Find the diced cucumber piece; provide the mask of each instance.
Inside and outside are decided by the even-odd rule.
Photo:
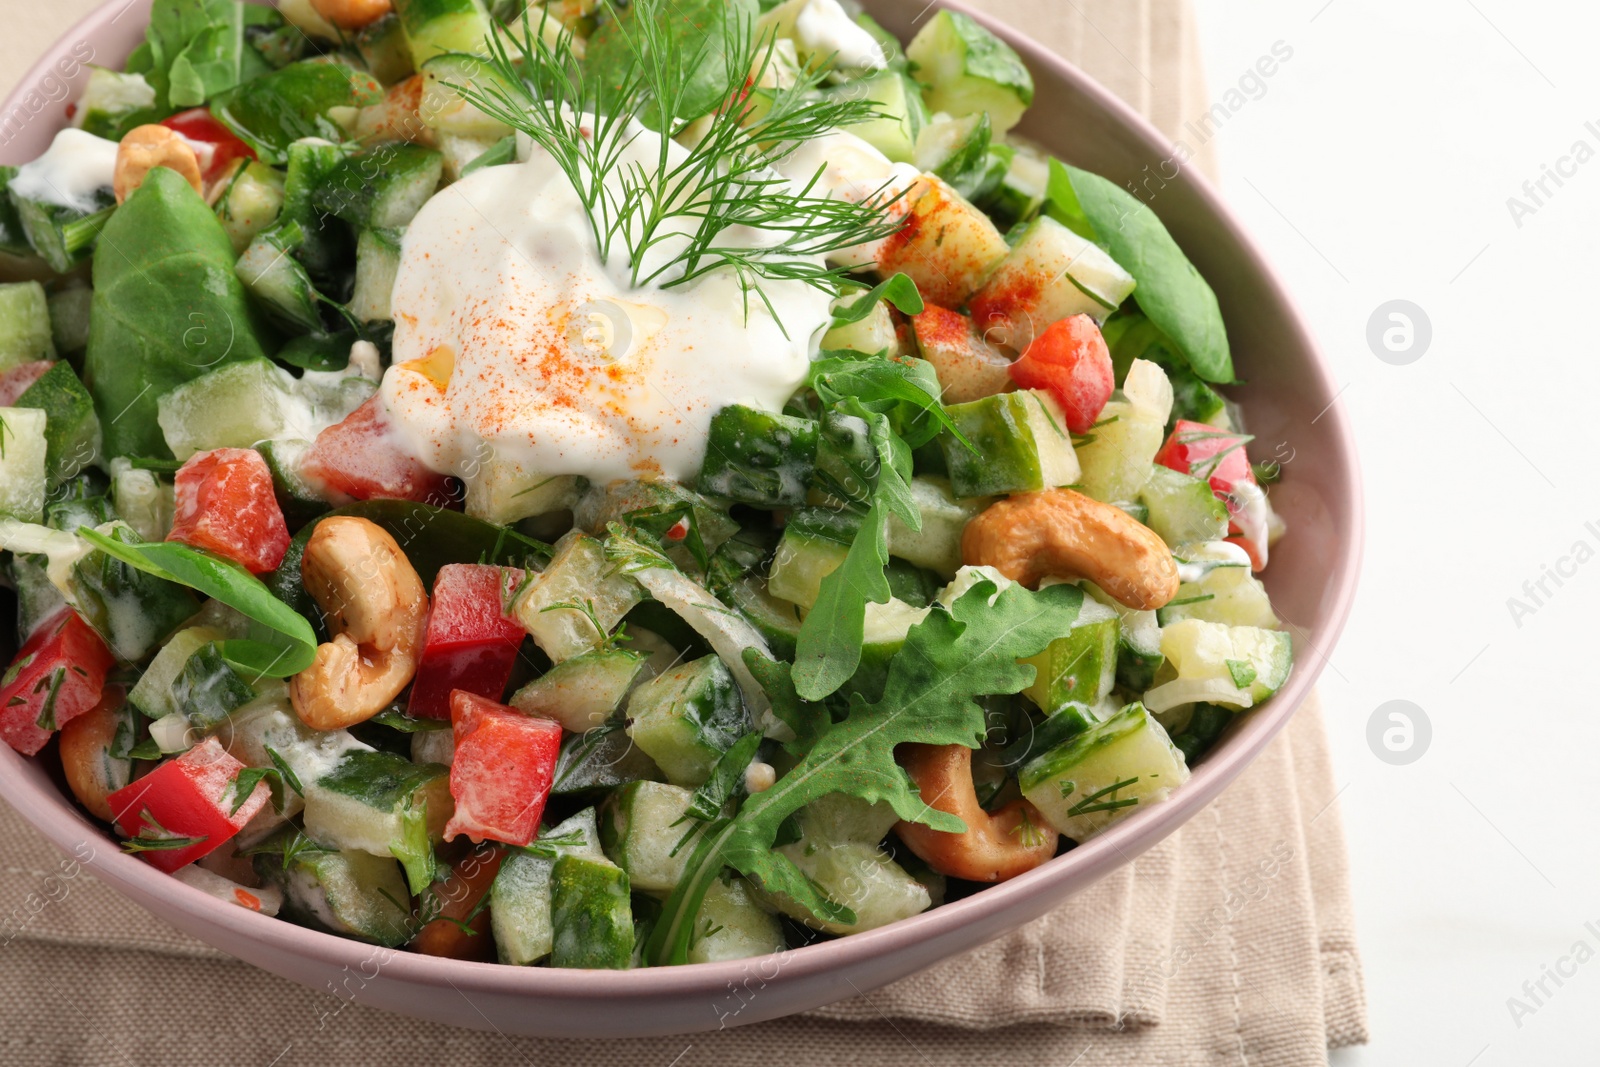
[[[48,557],[18,553],[13,556],[10,567],[10,574],[15,587],[17,602],[17,630],[20,641],[24,641],[40,626],[64,606],[66,602],[61,592],[49,578]]]
[[[1262,582],[1252,574],[1248,556],[1237,546],[1223,541],[1183,545],[1173,551],[1178,560],[1181,583],[1177,594],[1158,614],[1163,625],[1189,618],[1232,625],[1276,629],[1281,627]]]
[[[686,815],[694,794],[687,788],[650,781],[635,781],[624,786],[609,797],[600,812],[600,837],[606,856],[628,873],[633,890],[665,895],[678,885],[703,826]]]
[[[915,162],[918,169],[937,175],[970,200],[980,205],[1005,172],[1004,161],[991,152],[992,127],[988,114],[980,113],[957,118],[940,113],[921,129],[916,145]]]
[[[994,187],[978,198],[979,206],[988,212],[1003,229],[1009,230],[1036,215],[1042,206],[1048,190],[1049,170],[1048,158],[1025,146],[992,146],[992,150],[1003,158],[1005,169]]]
[[[864,418],[834,408],[823,412],[819,423],[817,459],[809,484],[815,492],[810,497],[812,503],[838,508],[852,507],[863,513],[871,506],[871,489],[879,461],[868,425]]]
[[[860,694],[870,701],[881,699],[887,679],[890,661],[902,648],[910,628],[925,620],[930,609],[926,607],[915,607],[895,597],[884,603],[866,603],[861,660],[848,685],[849,692]]]
[[[285,683],[263,680],[260,696],[233,711],[214,732],[232,756],[251,767],[273,767],[279,759],[291,770],[301,784],[319,779],[351,751],[371,751],[346,730],[316,731],[305,725],[294,710]],[[284,791],[285,816],[298,815],[304,806],[303,794],[290,787]],[[146,676],[157,668],[154,661]]]
[[[568,475],[549,475],[528,471],[515,461],[491,452],[467,478],[465,508],[468,515],[501,525],[572,508],[579,498],[579,478]]]
[[[706,963],[748,958],[783,951],[787,946],[780,921],[760,906],[755,892],[747,881],[734,875],[726,880],[714,880],[707,889],[697,916],[695,930],[688,952],[689,963]]]
[[[443,158],[436,150],[409,143],[386,143],[344,158],[326,173],[313,191],[312,202],[317,209],[342,219],[361,229],[405,227],[437,189],[442,174]]]
[[[360,322],[367,323],[392,320],[392,293],[400,261],[400,234],[394,231],[376,230],[363,230],[358,237],[355,283],[349,310]]]
[[[1161,647],[1167,662],[1157,679],[1172,678],[1145,692],[1145,704],[1152,712],[1163,712],[1179,706],[1203,701],[1239,709],[1251,707],[1269,698],[1287,681],[1293,662],[1292,641],[1289,633],[1246,626],[1232,626],[1195,619],[1184,619],[1163,627]]]
[[[919,475],[911,480],[910,492],[922,522],[921,531],[912,531],[898,516],[891,514],[889,520],[889,549],[892,555],[932,571],[949,580],[962,565],[961,539],[966,526],[990,501],[983,499],[957,500],[947,478]]]
[[[99,633],[120,661],[137,664],[201,608],[191,589],[138,570],[96,548],[73,564],[68,581],[71,597],[80,615]],[[99,532],[125,543],[136,543],[143,539],[125,522],[119,521],[99,527]]]
[[[118,516],[144,541],[160,541],[165,539],[172,525],[174,516],[174,491],[172,485],[160,481],[151,471],[132,467],[126,457],[116,457],[111,460],[111,496]]]
[[[585,794],[641,780],[659,780],[662,776],[660,769],[629,737],[622,719],[616,718],[581,734],[572,734],[563,739],[551,789],[553,795]]]
[[[419,69],[425,69],[429,60],[444,53],[478,54],[483,51],[494,27],[480,0],[398,0],[393,6],[400,20],[411,57]]]
[[[735,403],[719,410],[712,418],[705,457],[698,486],[705,492],[766,509],[797,507],[805,502],[808,483],[815,465],[818,442],[818,425],[815,421],[769,412]]]
[[[314,138],[303,138],[287,147],[283,205],[279,215],[279,226],[299,225],[300,235],[297,241],[285,238],[281,243],[286,246],[294,246],[296,255],[315,279],[325,280],[347,271],[350,246],[349,230],[341,221],[330,218],[313,205],[313,195],[325,177],[345,157],[345,150],[329,141]]]
[[[606,860],[569,854],[557,859],[550,874],[552,930],[551,967],[626,969],[631,965],[634,945],[634,930],[628,873]]]
[[[806,805],[797,816],[803,839],[813,845],[836,845],[854,842],[875,845],[882,841],[899,819],[887,802],[870,802],[850,794],[830,792]]]
[[[232,711],[254,699],[256,692],[223,658],[215,642],[208,642],[197,649],[186,661],[172,685],[172,698],[177,710],[196,728],[209,731],[224,721]]]
[[[42,285],[36,281],[0,284],[0,372],[37,360],[56,358],[48,301]]]
[[[819,596],[821,581],[841,565],[859,528],[860,520],[854,513],[823,508],[806,508],[791,514],[773,558],[767,590],[774,596],[809,609]]]
[[[542,573],[531,576],[511,607],[514,615],[552,661],[558,663],[597,647],[644,595],[636,580],[615,570],[606,559],[601,541],[574,530],[556,543],[554,557]]]
[[[180,711],[173,687],[191,656],[205,645],[222,639],[224,635],[218,630],[204,626],[192,626],[175,632],[157,653],[134,686],[128,692],[126,700],[148,718],[157,719]]]
[[[396,15],[390,13],[369,24],[356,33],[354,43],[369,71],[384,85],[392,85],[412,74],[415,69],[400,20]]]
[[[157,118],[155,90],[140,73],[126,73],[91,65],[88,81],[76,105],[76,117],[81,128],[91,134],[111,140],[118,140],[140,120]]]
[[[282,172],[256,161],[250,161],[230,182],[217,208],[217,214],[237,253],[243,253],[255,238],[278,220],[284,204],[285,181]]]
[[[424,812],[427,835],[432,842],[442,840],[443,830],[455,808],[449,789],[449,768],[436,764],[417,765],[389,752],[356,750],[347,753],[326,774],[313,781],[303,782],[305,802],[304,821],[306,832],[323,844],[388,856],[405,837],[407,816],[414,812]]]
[[[570,733],[583,733],[605,723],[622,703],[643,666],[644,656],[628,649],[612,648],[588,652],[554,665],[548,672],[518,690],[510,700],[510,705],[523,712],[556,720]]]
[[[1173,547],[1194,542],[1221,540],[1227,534],[1228,516],[1226,507],[1205,481],[1176,471],[1159,464],[1153,464],[1150,476],[1140,492],[1140,499],[1148,509],[1147,525]]]
[[[291,333],[320,332],[322,325],[316,290],[308,270],[292,253],[301,242],[303,232],[298,224],[291,223],[258,234],[236,262],[235,273],[264,312],[281,328]]]
[[[1051,715],[1070,704],[1093,706],[1109,693],[1114,683],[1120,627],[1117,612],[1086,597],[1068,634],[1052,642],[1041,655],[1020,661],[1036,667],[1036,680],[1023,692],[1042,710]]]
[[[1032,491],[1078,483],[1081,471],[1063,413],[1047,392],[1023,390],[991,396],[947,408],[948,415],[977,450],[975,454],[951,434],[946,433],[940,438],[955,498],[966,499]]]
[[[919,355],[935,369],[941,389],[941,398],[945,404],[967,403],[1012,389],[1011,359],[989,344],[969,316],[937,307],[929,307],[912,319],[912,330]]]
[[[285,867],[281,852],[265,852],[256,856],[256,868],[265,880],[281,886],[285,895],[284,913],[297,921],[327,932],[395,948],[410,937],[411,927],[406,905],[411,895],[397,861],[357,850],[327,851],[311,844],[296,851]]]
[[[25,522],[40,523],[44,515],[48,447],[46,412],[33,408],[10,407],[0,409],[0,515]]]
[[[855,913],[856,922],[849,924],[820,920],[787,897],[775,896],[769,898],[779,911],[810,926],[835,934],[851,934],[880,927],[927,910],[933,902],[929,890],[873,843],[849,842],[833,845],[812,843],[804,839],[777,849],[793,861],[829,900],[845,905]]]
[[[737,580],[718,592],[722,599],[741,614],[762,636],[775,656],[785,659],[792,659],[796,649],[801,620],[795,604],[772,595],[767,581],[754,574]]]
[[[884,242],[878,253],[878,272],[886,277],[897,271],[909,274],[927,303],[949,309],[965,307],[1009,254],[1009,246],[991,219],[947,183],[934,175],[925,175],[908,192],[903,202],[909,209],[906,223],[899,233]],[[981,328],[988,330],[991,324],[980,319]]]
[[[93,298],[93,290],[87,285],[72,285],[48,293],[47,300],[53,342],[57,351],[63,354],[81,353],[86,349],[89,335],[89,319]]]
[[[490,893],[491,924],[501,964],[530,965],[549,955],[552,949],[551,872],[557,858],[570,855],[601,859],[595,809],[587,808],[552,828],[543,830],[531,850],[512,850],[505,856]]]
[[[233,361],[180,385],[159,398],[157,419],[169,447],[177,458],[184,461],[196,453],[225,447],[250,448],[259,442],[283,436],[294,418],[297,402],[293,394],[295,381],[288,373],[265,358]]]
[[[487,61],[471,55],[449,54],[434,57],[423,64],[421,69],[424,85],[419,112],[429,127],[438,133],[484,141],[497,141],[513,132],[504,123],[486,114],[464,96],[456,87],[460,85],[479,92],[491,93],[497,88],[503,91],[509,90]],[[530,15],[531,26],[538,15]]]
[[[1116,683],[1128,689],[1141,692],[1153,685],[1157,669],[1165,662],[1160,647],[1161,632],[1157,612],[1134,609],[1121,604],[1092,582],[1083,582],[1080,587],[1099,604],[1109,608],[1118,615],[1120,622],[1116,661]]]
[[[1101,322],[1135,291],[1135,279],[1099,247],[1046,215],[1034,220],[971,301],[973,314],[982,330],[1005,331],[1004,343],[1022,353],[1038,334],[1054,322],[1084,313]]]
[[[46,483],[48,489],[53,489],[100,459],[101,429],[91,396],[69,363],[59,361],[35,381],[16,401],[16,407],[38,409],[46,414]]]
[[[864,100],[874,104],[880,116],[844,129],[870,144],[893,162],[910,163],[915,160],[919,133],[928,119],[928,112],[919,89],[904,73],[890,70],[867,79],[851,82],[832,91],[853,100]]]
[[[826,352],[846,350],[869,354],[882,353],[890,358],[900,355],[900,343],[888,302],[879,300],[866,317],[848,324],[830,327],[820,342],[821,351]],[[837,312],[844,306],[860,300],[860,292],[853,292],[836,300],[830,310]]]
[[[1187,765],[1160,725],[1143,705],[1134,703],[1101,724],[1026,763],[1018,776],[1022,792],[1057,830],[1073,840],[1082,842],[1124,814],[1163,800],[1189,777]]]
[[[925,25],[905,48],[916,78],[924,87],[928,107],[957,116],[988,113],[997,133],[1006,133],[1016,125],[1033,99],[1034,87],[1030,73],[1014,50],[967,15],[942,10]]]
[[[311,441],[295,438],[283,438],[260,443],[257,448],[264,458],[273,481],[274,495],[290,529],[295,529],[328,510],[330,506],[317,489],[300,475],[302,460],[311,447]]]
[[[753,727],[734,677],[719,657],[713,655],[685,663],[634,689],[627,704],[628,734],[643,751],[655,761],[673,784],[693,788],[705,782],[719,757]]]
[[[668,557],[683,570],[698,572],[700,564],[688,547],[688,537],[675,541],[666,534],[681,519],[688,517],[706,552],[714,553],[740,530],[739,523],[729,515],[726,506],[670,480],[633,480],[614,482],[602,488],[591,488],[574,507],[574,519],[577,526],[599,536],[614,522],[642,529],[657,538]]]
[[[1082,470],[1080,491],[1107,504],[1135,501],[1151,475],[1153,461],[1162,444],[1171,407],[1171,389],[1164,374],[1154,364],[1140,360],[1130,370],[1121,395],[1115,394],[1088,435],[1076,447]]]

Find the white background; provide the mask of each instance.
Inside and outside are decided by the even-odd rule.
[[[1600,295],[1600,7],[1574,0],[1198,0],[1212,98],[1219,101],[1281,39],[1294,57],[1249,93],[1217,135],[1225,194],[1290,281],[1326,351],[1360,442],[1367,491],[1368,549],[1357,610],[1322,682],[1350,847],[1371,1017],[1372,1046],[1333,1055],[1335,1065],[1478,1066],[1600,1063],[1600,849],[1597,845],[1596,603],[1600,601],[1600,434],[1596,429]],[[1416,302],[1432,320],[1432,346],[1406,367],[1380,362],[1366,341],[1369,316],[1393,298]],[[1369,749],[1366,725],[1375,708],[1395,698],[1416,702],[1432,725],[1432,743],[1414,764],[1391,767]],[[1549,180],[1537,206],[1521,189],[1581,142],[1596,155],[1559,186]],[[1572,576],[1547,581],[1537,603],[1521,587],[1558,565]],[[1517,223],[1506,203],[1514,194],[1535,209]],[[1532,609],[1513,617],[1510,597]]]

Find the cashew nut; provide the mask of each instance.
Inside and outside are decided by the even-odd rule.
[[[391,535],[369,520],[341,515],[319,522],[305,548],[300,571],[307,590],[325,612],[333,640],[318,646],[313,664],[290,680],[290,695],[294,708],[305,725],[321,731],[342,728],[367,720],[387,707],[415,675],[429,603],[421,579]]]
[[[1045,577],[1088,578],[1125,606],[1140,610],[1155,610],[1174,598],[1179,586],[1178,568],[1162,538],[1122,510],[1068,489],[1058,488],[1015,496],[995,503],[967,524],[962,540],[962,555],[966,565],[994,567],[1011,579],[1032,587]]]
[[[136,127],[125,135],[118,145],[113,178],[113,189],[117,203],[121,204],[141,185],[149,171],[157,167],[166,167],[177,172],[203,197],[204,189],[200,168],[195,151],[186,140],[173,130],[157,124],[148,124]]]
[[[993,813],[985,811],[977,800],[971,770],[972,750],[960,744],[940,745],[910,744],[899,749],[898,759],[917,787],[923,800],[933,809],[959,817],[968,827],[965,833],[940,832],[920,823],[902,821],[895,826],[896,833],[909,849],[941,874],[972,881],[995,882],[1007,880],[1041,865],[1055,855],[1059,835],[1027,800],[1017,799]]]
[[[346,30],[359,30],[391,12],[391,0],[311,0],[311,5],[319,15],[339,28]]]
[[[113,813],[108,801],[108,796],[131,781],[131,760],[114,758],[112,752],[119,724],[123,695],[120,688],[108,688],[99,704],[89,711],[73,718],[61,727],[59,752],[65,778],[73,794],[90,813],[107,822],[113,821]]]

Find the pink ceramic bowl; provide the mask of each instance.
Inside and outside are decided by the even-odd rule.
[[[508,967],[389,952],[251,913],[189,888],[114,848],[99,849],[95,874],[177,928],[267,970],[317,989],[343,983],[359,1001],[425,1019],[517,1034],[584,1037],[637,1036],[696,1031],[768,1020],[875,988],[982,944],[1037,917],[1160,841],[1205,807],[1268,745],[1310,691],[1346,619],[1356,581],[1363,533],[1361,495],[1354,445],[1331,378],[1282,282],[1212,188],[1190,170],[1173,176],[1174,147],[1143,119],[1081,72],[1011,29],[980,17],[1016,48],[1033,70],[1038,96],[1020,131],[1073,163],[1145,189],[1145,196],[1218,293],[1244,386],[1236,390],[1262,455],[1293,456],[1272,498],[1291,529],[1274,553],[1266,580],[1276,608],[1294,629],[1299,661],[1289,684],[1266,706],[1246,714],[1173,798],[1118,822],[1109,831],[1026,875],[886,928],[765,957],[736,962],[620,972]],[[0,111],[0,161],[18,164],[46,148],[86,77],[84,61],[118,66],[143,35],[150,0],[112,0],[69,32],[29,71]],[[0,793],[64,850],[106,833],[81,813],[42,766],[0,745]],[[865,7],[891,31],[906,40],[931,8],[922,0],[866,0]]]

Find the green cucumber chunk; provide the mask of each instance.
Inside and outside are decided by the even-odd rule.
[[[628,734],[640,748],[656,762],[672,784],[694,789],[705,782],[720,756],[751,729],[751,720],[733,676],[719,657],[711,655],[677,666],[633,690],[627,704]]]
[[[556,860],[550,874],[552,938],[550,965],[556,967],[625,969],[631,966],[635,938],[628,873],[604,859],[568,854]]]

